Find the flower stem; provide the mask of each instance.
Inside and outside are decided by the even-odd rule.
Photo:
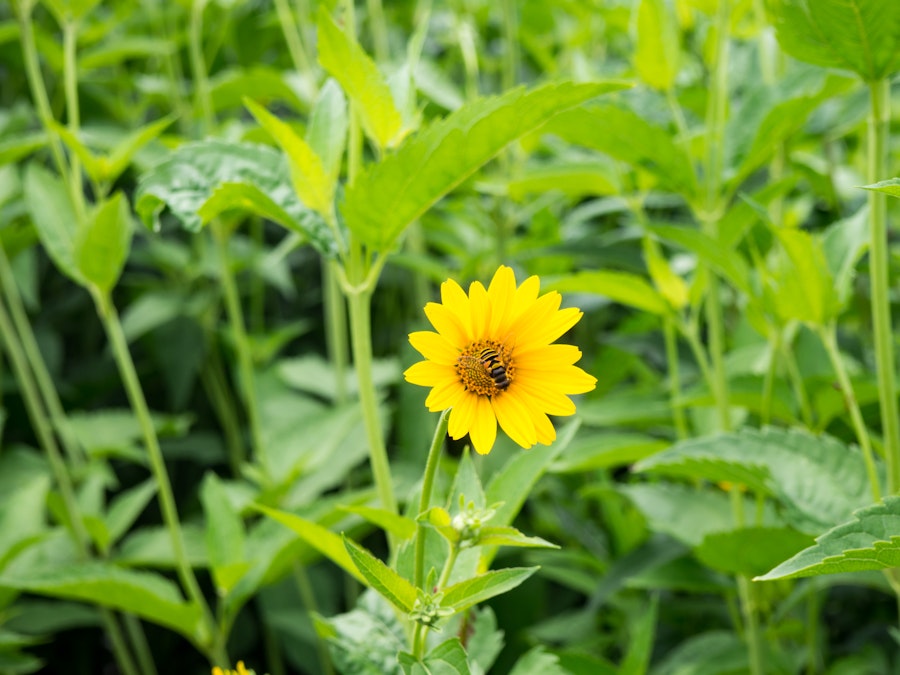
[[[682,407],[682,397],[678,357],[677,340],[674,321],[671,317],[665,316],[663,322],[666,357],[667,358],[670,396],[670,403],[678,440],[686,439],[688,434],[684,411]]]
[[[78,23],[70,19],[66,19],[63,24],[63,53],[64,87],[69,131],[77,137],[80,125],[80,108],[78,99],[77,80],[77,62],[76,55]],[[82,218],[86,215],[86,209],[82,186],[81,165],[77,153],[71,152],[69,157],[70,163],[70,188],[76,211]]]
[[[204,128],[207,132],[211,131],[215,123],[207,71],[202,49],[203,12],[206,6],[207,0],[193,0],[191,7],[191,17],[189,29],[189,46],[190,62],[196,96],[196,101],[201,111]]]
[[[896,494],[900,488],[900,425],[895,374],[891,313],[889,295],[887,225],[885,195],[876,191],[867,191],[871,222],[870,266],[871,306],[874,334],[876,369],[888,480],[888,494]],[[870,84],[870,107],[868,123],[867,165],[867,179],[871,184],[888,176],[889,147],[887,142],[890,118],[890,82],[886,78]]]
[[[359,387],[359,394],[369,447],[369,458],[376,489],[382,508],[392,513],[397,513],[397,504],[394,494],[389,462],[382,431],[373,376],[373,360],[371,338],[371,288],[355,288],[349,294],[348,299],[351,337],[354,361]],[[393,542],[393,537],[389,536],[389,541]]]
[[[874,500],[879,502],[881,498],[881,489],[870,440],[855,394],[852,384],[848,376],[839,352],[835,333],[836,329],[833,322],[827,328],[823,327],[819,329],[819,336],[828,354],[829,359],[837,377],[846,404],[849,410],[854,430],[862,452]]]
[[[72,481],[54,436],[36,384],[28,365],[27,357],[4,305],[0,301],[0,340],[4,345],[19,384],[28,414],[39,442],[46,454],[56,483],[59,489],[71,529],[70,532],[80,557],[86,559],[90,557],[89,540]],[[113,612],[106,607],[98,607],[104,628],[110,639],[117,663],[125,675],[137,675],[138,671]]]
[[[334,370],[335,380],[335,403],[341,405],[347,402],[346,378],[348,361],[347,326],[346,304],[340,289],[337,270],[335,264],[323,259],[322,281],[324,290],[324,314],[326,339],[328,356]]]
[[[106,333],[129,400],[139,422],[144,440],[152,473],[158,486],[158,498],[164,523],[169,533],[178,577],[189,599],[201,609],[207,635],[199,643],[208,650],[207,654],[214,663],[224,665],[229,663],[219,632],[188,559],[173,492],[149,409],[139,380],[117,312],[109,297],[94,291],[95,303]]]
[[[213,235],[216,243],[219,262],[219,270],[226,310],[233,337],[239,372],[239,388],[245,404],[249,423],[252,445],[255,457],[267,478],[271,478],[271,467],[263,439],[253,362],[242,309],[236,283],[229,264],[228,238],[225,226],[216,220],[212,225]]]
[[[424,514],[430,507],[433,487],[441,452],[448,428],[450,409],[442,412],[439,418],[428,455],[423,480],[420,498],[418,516]],[[424,523],[418,521],[415,544],[414,585],[418,588],[423,588],[424,580],[425,540],[427,529]]]

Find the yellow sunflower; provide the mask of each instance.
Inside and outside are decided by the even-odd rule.
[[[430,411],[451,410],[448,429],[452,438],[459,439],[468,433],[475,450],[481,454],[489,453],[495,441],[497,423],[520,446],[530,449],[535,443],[550,444],[557,435],[548,415],[574,415],[575,407],[569,396],[592,391],[597,380],[575,365],[582,353],[573,345],[551,344],[581,319],[582,312],[576,308],[560,309],[561,295],[555,291],[539,296],[539,278],[533,275],[517,287],[514,273],[510,267],[500,266],[487,289],[477,280],[470,285],[468,296],[454,280],[448,280],[441,285],[441,303],[427,303],[425,312],[436,331],[420,331],[409,334],[410,343],[427,359],[412,366],[403,373],[408,382],[432,388],[425,402]]]

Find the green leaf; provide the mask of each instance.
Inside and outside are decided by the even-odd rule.
[[[194,641],[202,640],[201,608],[185,602],[174,584],[162,576],[144,571],[128,570],[108,563],[92,562],[67,565],[57,569],[38,569],[25,573],[0,575],[0,586],[52,597],[83,601],[132,613],[145,619],[176,631]]]
[[[411,539],[415,535],[417,527],[415,521],[410,518],[380,508],[359,505],[355,506],[342,506],[342,510],[359,515],[384,530],[403,540]]]
[[[43,132],[38,133],[18,134],[16,136],[0,141],[0,166],[17,162],[43,147],[47,144],[47,134]]]
[[[815,436],[805,431],[768,428],[761,431],[750,429],[680,442],[668,450],[649,457],[635,465],[634,470],[687,478],[746,485],[752,491],[776,497],[784,510],[782,514],[788,524],[805,533],[815,534],[845,520],[854,510],[870,503],[871,495],[864,463],[861,453],[828,436]]]
[[[709,533],[695,551],[698,560],[708,567],[726,573],[753,576],[763,574],[778,563],[793,555],[814,542],[812,537],[789,528],[757,527],[748,527],[725,532]]]
[[[628,648],[620,665],[619,675],[645,675],[650,664],[658,615],[659,595],[654,595],[651,600],[649,610],[643,609],[635,616],[629,617],[629,641]]]
[[[115,543],[126,534],[156,493],[158,488],[155,480],[151,478],[119,494],[112,500],[105,518],[106,528],[110,538],[110,545]]]
[[[650,229],[661,238],[693,253],[702,261],[707,264],[728,280],[737,289],[748,294],[752,292],[747,265],[736,251],[722,246],[720,242],[694,228],[663,225],[654,225]]]
[[[543,539],[544,538],[529,536],[525,535],[512,526],[485,526],[480,529],[477,541],[478,545],[485,546],[493,545],[498,546],[528,547],[535,548],[559,548],[559,546]]]
[[[895,197],[900,198],[900,178],[893,178],[873,184],[862,186],[862,189],[879,192]]]
[[[333,79],[329,78],[320,90],[310,115],[306,138],[307,142],[319,157],[326,173],[332,183],[332,194],[339,176],[349,125],[346,101],[338,83]]]
[[[122,192],[117,192],[114,196],[98,205],[87,223],[79,229],[75,243],[75,259],[81,276],[105,295],[109,294],[116,284],[127,260],[131,242],[132,232],[131,214],[127,200]]]
[[[881,502],[859,510],[853,514],[853,518],[826,532],[816,539],[816,543],[756,579],[765,580],[804,577],[867,570],[879,570],[900,566],[900,497],[890,495]]]
[[[680,53],[678,29],[678,24],[664,0],[641,0],[637,10],[637,42],[634,57],[635,68],[642,80],[650,86],[659,90],[668,90],[672,88],[679,70],[679,57]]]
[[[491,571],[455,584],[445,589],[443,593],[442,606],[449,607],[459,612],[490,598],[512,590],[518,586],[537,571],[540,567],[530,567],[526,568],[509,568]]]
[[[613,432],[593,432],[589,431],[580,434],[558,460],[550,467],[553,473],[581,473],[601,468],[611,468],[632,464],[670,446],[669,442],[646,434]]]
[[[51,484],[51,480],[48,469],[44,461],[37,453],[21,449],[7,448],[0,457],[0,493],[6,497],[0,502],[0,571],[5,566],[6,562],[17,554],[18,546],[46,530],[46,503]]]
[[[293,186],[305,205],[328,218],[333,208],[334,189],[335,185],[326,175],[322,161],[309,145],[295,133],[291,127],[248,98],[244,104],[260,124],[272,137],[285,153],[288,159]]]
[[[538,165],[527,164],[508,184],[509,197],[515,200],[522,200],[528,195],[547,192],[552,190],[561,192],[570,197],[577,198],[618,194],[621,190],[616,168],[610,160],[600,161],[593,159],[589,161],[555,161],[551,163],[544,162]]]
[[[689,289],[684,280],[674,272],[660,250],[659,246],[655,239],[650,236],[645,236],[643,240],[643,251],[649,274],[655,287],[674,310],[681,310],[689,304]]]
[[[325,7],[321,6],[317,16],[319,61],[323,68],[340,83],[344,91],[357,105],[362,125],[367,135],[382,149],[394,146],[403,136],[403,119],[395,104],[389,87],[372,59],[332,19]]]
[[[246,560],[244,523],[240,515],[233,506],[223,484],[213,472],[207,472],[201,485],[200,496],[206,518],[205,540],[208,560],[218,592],[222,595],[227,594],[235,585],[249,568],[249,564]]]
[[[351,540],[344,538],[343,542],[347,552],[361,574],[366,579],[366,583],[400,610],[409,613],[413,609],[417,596],[416,587],[382,562],[365,549]]]
[[[775,233],[787,255],[787,268],[776,272],[777,287],[772,294],[776,310],[781,318],[786,321],[793,319],[805,322],[813,326],[824,326],[836,316],[839,306],[838,298],[835,292],[835,284],[828,266],[821,240],[804,231],[793,229],[776,228]]]
[[[368,580],[361,572],[348,552],[341,536],[316,523],[294,514],[274,509],[253,503],[252,508],[293,530],[304,542],[318,551],[362,583],[368,586]]]
[[[471,175],[513,141],[539,128],[556,115],[604,93],[623,88],[623,84],[612,82],[590,84],[550,84],[530,90],[519,88],[500,96],[475,100],[406,140],[394,154],[371,166],[347,191],[341,209],[349,229],[365,244],[378,251],[387,251],[408,226],[420,217],[435,203]]]
[[[421,660],[417,659],[411,654],[403,652],[399,655],[399,661],[405,675],[470,675],[470,671],[466,652],[459,638],[454,637],[438,645]]]
[[[134,157],[142,148],[155,139],[176,119],[175,115],[169,115],[136,129],[116,145],[108,157],[103,179],[109,181],[115,181],[131,162]]]
[[[596,150],[629,164],[636,170],[647,172],[656,180],[660,188],[681,194],[688,200],[698,191],[692,161],[684,148],[675,141],[669,130],[650,123],[634,112],[612,104],[603,104],[571,110],[558,116],[548,124],[544,131],[556,134],[571,143]]]
[[[851,70],[868,82],[874,82],[895,72],[900,64],[900,4],[881,0],[768,0],[768,10],[780,45],[788,53],[801,60],[821,66]]]
[[[241,209],[270,218],[307,239],[324,255],[333,255],[336,251],[332,233],[320,216],[302,204],[292,186],[286,158],[273,148],[255,144],[209,140],[182,145],[162,162],[140,178],[136,195],[135,210],[147,226],[159,230],[159,213],[167,206],[187,230],[198,231],[213,217],[227,208]],[[240,184],[242,188],[232,188],[229,184]],[[216,208],[207,205],[213,199]],[[224,195],[215,195],[222,188]]]
[[[830,225],[822,237],[822,246],[834,283],[838,301],[842,307],[848,303],[852,293],[857,264],[869,246],[870,240],[870,221],[867,207],[862,207],[856,214]]]
[[[661,294],[642,277],[628,272],[601,270],[579,272],[559,279],[547,285],[548,290],[552,289],[562,292],[578,292],[594,294],[606,297],[613,301],[644,311],[663,316],[669,312],[669,305]]]
[[[509,675],[531,675],[539,673],[542,675],[570,675],[559,663],[559,658],[554,654],[547,652],[543,646],[536,646],[527,652],[517,660]]]
[[[80,284],[84,284],[84,279],[76,264],[75,243],[78,221],[67,190],[62,181],[36,163],[30,163],[25,171],[24,188],[25,200],[34,226],[47,253],[61,272]]]

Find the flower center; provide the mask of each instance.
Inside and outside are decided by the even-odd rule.
[[[501,343],[491,340],[482,340],[471,344],[461,353],[456,362],[455,369],[465,389],[479,395],[494,396],[506,390],[514,379],[515,369],[512,364],[511,353],[509,349]]]

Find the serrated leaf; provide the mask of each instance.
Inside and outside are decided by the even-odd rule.
[[[333,20],[323,5],[319,10],[317,19],[319,62],[326,71],[339,82],[350,99],[356,103],[365,132],[382,149],[393,146],[402,134],[403,119],[395,104],[389,87],[372,59]]]
[[[388,251],[406,228],[441,198],[456,187],[513,141],[539,128],[554,116],[597,96],[627,86],[614,81],[590,84],[549,84],[529,90],[518,88],[500,96],[475,100],[406,140],[394,154],[371,166],[347,191],[341,209],[348,227],[362,242],[378,251]]]
[[[218,592],[223,595],[229,592],[248,568],[249,564],[245,559],[245,531],[242,519],[231,503],[228,494],[219,478],[213,472],[207,472],[200,487],[200,498],[206,518],[205,537],[207,556]]]
[[[46,251],[60,271],[78,283],[83,285],[84,281],[75,259],[75,244],[78,221],[67,190],[61,180],[36,163],[30,163],[25,171],[24,188],[25,201],[34,226]]]
[[[564,292],[577,292],[594,294],[606,297],[615,302],[644,311],[659,315],[663,315],[669,312],[669,305],[660,293],[643,278],[632,273],[607,270],[582,271],[559,279],[547,285],[548,289]]]
[[[214,209],[206,203],[212,200],[224,200],[228,208],[241,208],[270,218],[307,239],[324,255],[331,256],[336,250],[331,231],[319,216],[302,204],[292,186],[286,158],[273,148],[255,144],[209,140],[182,145],[164,161],[142,176],[136,194],[135,209],[146,226],[159,229],[159,213],[167,206],[187,230],[198,231],[213,217],[225,209],[219,201]],[[229,188],[229,184],[239,184],[242,188]],[[216,196],[220,189],[226,193]]]
[[[408,581],[402,577],[365,549],[351,540],[344,538],[343,542],[347,552],[359,571],[365,579],[367,585],[371,587],[401,611],[409,613],[413,609],[417,596],[416,588]]]
[[[123,269],[129,253],[132,234],[131,214],[127,200],[122,192],[117,192],[113,197],[98,205],[88,221],[78,231],[75,242],[75,260],[81,277],[98,289],[105,295],[110,293],[116,284]]]
[[[641,0],[637,10],[637,42],[634,57],[635,68],[643,81],[655,89],[667,90],[672,88],[679,70],[679,44],[678,25],[664,0]]]
[[[27,574],[0,574],[0,586],[52,597],[83,601],[132,613],[145,619],[176,631],[194,641],[201,639],[201,609],[183,600],[174,584],[162,576],[148,572],[129,570],[107,563],[94,562],[69,565],[60,569],[36,570]]]
[[[779,562],[795,554],[812,543],[813,537],[789,528],[757,527],[748,527],[725,532],[716,532],[708,534],[694,551],[699,561],[708,567],[725,573],[755,576],[766,572]]]
[[[755,580],[766,580],[802,577],[867,570],[879,570],[900,566],[900,497],[890,496],[879,503],[871,505],[854,513],[851,519],[826,532],[816,539],[816,543]]]
[[[417,659],[411,654],[404,652],[399,653],[399,662],[405,675],[470,675],[470,671],[466,651],[458,638],[454,637],[438,645],[422,659]]]
[[[799,531],[815,534],[845,520],[854,510],[870,503],[871,493],[862,456],[859,451],[825,435],[814,436],[805,431],[768,428],[761,431],[745,429],[738,432],[684,441],[635,465],[634,470],[720,483],[724,481],[745,485],[752,491],[777,497],[782,507],[785,520]]]
[[[386,532],[390,533],[402,540],[409,540],[415,535],[417,527],[415,521],[410,518],[392,512],[385,509],[359,505],[353,506],[343,506],[341,509],[361,516],[370,522],[376,525]]]
[[[451,608],[459,612],[490,598],[509,591],[518,586],[537,571],[540,567],[530,567],[526,568],[509,568],[491,571],[455,584],[445,589],[443,593],[442,606]]]
[[[270,113],[264,108],[247,98],[245,105],[260,125],[267,131],[286,154],[289,162],[292,182],[294,187],[304,204],[327,218],[332,209],[334,194],[334,184],[326,175],[322,161],[309,145],[295,133],[291,127]]]
[[[647,172],[652,175],[662,189],[678,193],[689,199],[698,191],[692,162],[688,154],[674,139],[670,131],[647,121],[634,112],[615,105],[605,104],[576,109],[563,113],[550,122],[544,130],[548,133],[553,133],[572,143],[599,151],[629,164],[636,170]]]
[[[801,60],[821,66],[852,70],[869,83],[891,75],[900,65],[900,4],[881,0],[768,0],[767,7],[781,47],[788,53]]]
[[[294,514],[274,509],[253,503],[252,508],[293,530],[303,541],[357,579],[361,583],[368,585],[367,578],[363,576],[346,549],[344,542],[341,536],[316,523]]]

